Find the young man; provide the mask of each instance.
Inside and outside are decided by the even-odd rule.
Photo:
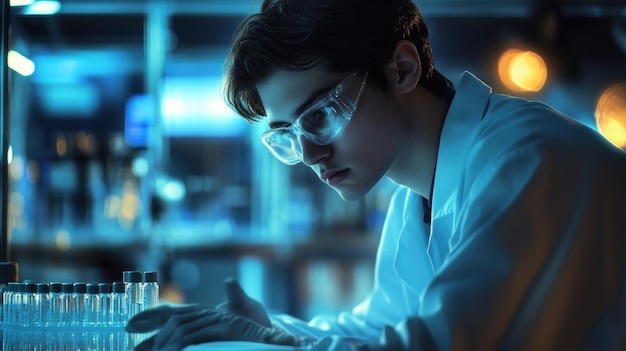
[[[360,198],[385,176],[399,185],[391,202],[377,255],[375,286],[366,301],[336,318],[316,318],[308,323],[284,316],[272,316],[270,320],[262,307],[246,297],[235,282],[227,284],[229,300],[219,311],[197,307],[163,308],[145,313],[129,323],[130,331],[161,330],[144,344],[159,349],[175,349],[205,341],[238,340],[293,345],[311,342],[316,350],[364,349],[407,350],[626,350],[626,155],[594,131],[540,103],[492,93],[490,88],[467,71],[455,86],[434,69],[426,24],[411,0],[265,0],[260,13],[247,18],[237,31],[226,70],[226,97],[237,112],[253,122],[266,116],[270,128],[261,139],[271,153],[287,165],[303,162],[346,201]]]

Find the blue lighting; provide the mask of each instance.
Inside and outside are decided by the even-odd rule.
[[[52,15],[57,13],[61,10],[61,5],[59,1],[37,1],[29,5],[24,8],[22,14],[27,15]]]
[[[248,125],[244,119],[236,115],[224,102],[221,95],[221,81],[219,77],[166,77],[163,83],[163,97],[161,109],[163,122],[163,132],[165,136],[183,137],[188,136],[223,137],[237,137],[244,134]]]

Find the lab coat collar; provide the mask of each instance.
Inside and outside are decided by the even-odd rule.
[[[463,170],[466,166],[464,161],[469,150],[469,145],[475,137],[476,129],[475,127],[483,117],[488,104],[491,92],[491,88],[471,73],[466,70],[462,75],[454,98],[452,102],[445,120],[441,135],[432,197],[433,213],[433,220],[454,210],[454,205],[447,202],[457,190]]]
[[[461,205],[457,202],[460,198],[456,193],[462,190],[462,177],[466,164],[467,154],[476,135],[477,131],[476,127],[484,115],[492,91],[490,87],[466,70],[462,75],[455,95],[445,120],[441,135],[432,198],[432,215],[431,230],[427,249],[434,271],[438,269],[449,252],[450,248],[449,241],[454,229],[454,217]]]
[[[421,292],[428,282],[432,279],[432,275],[425,268],[432,268],[432,263],[429,257],[423,254],[427,252],[428,242],[428,237],[430,233],[430,226],[422,220],[421,215],[424,211],[422,197],[408,188],[406,188],[406,194],[404,199],[402,225],[398,238],[393,266],[398,277],[411,289],[416,292]]]
[[[430,226],[422,220],[424,202],[418,194],[408,189],[404,202],[403,225],[398,238],[397,249],[394,260],[394,268],[400,278],[414,291],[421,292],[432,276],[423,271],[418,276],[415,272],[416,253],[426,251],[428,255],[417,255],[418,259],[423,257],[425,261],[420,264],[421,268],[430,265],[434,274],[449,251],[449,239],[451,235],[455,208],[454,199],[462,174],[467,151],[476,131],[475,127],[482,118],[492,89],[466,70],[462,75],[444,123],[441,139],[433,189],[431,196],[433,216]]]

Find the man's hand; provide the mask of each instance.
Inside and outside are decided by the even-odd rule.
[[[219,310],[247,318],[271,329],[272,324],[268,315],[265,309],[261,303],[249,297],[235,279],[230,278],[225,281],[225,285],[226,301],[220,304],[216,308]]]
[[[301,346],[304,341],[296,336],[274,329],[266,327],[246,318],[213,309],[203,308],[196,305],[186,305],[178,307],[163,306],[144,311],[131,318],[126,327],[126,331],[132,333],[147,333],[158,329],[158,332],[135,347],[135,351],[156,350],[178,351],[190,345],[215,341],[245,341],[280,345]]]
[[[159,307],[148,309],[132,317],[127,324],[125,328],[126,331],[132,333],[139,333],[150,332],[161,328],[173,317],[177,315],[182,315],[199,311],[202,309],[199,305],[193,304],[188,305],[180,305],[172,306],[164,305]]]

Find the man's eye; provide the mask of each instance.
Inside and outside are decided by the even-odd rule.
[[[331,112],[332,114],[332,109],[329,105],[327,107],[315,110],[312,114],[311,119],[315,121],[322,121],[326,119]]]
[[[302,120],[303,127],[306,129],[308,127],[316,127],[314,128],[324,127],[328,122],[327,120],[330,115],[336,112],[332,106],[328,106],[316,109],[312,111],[308,114]]]

